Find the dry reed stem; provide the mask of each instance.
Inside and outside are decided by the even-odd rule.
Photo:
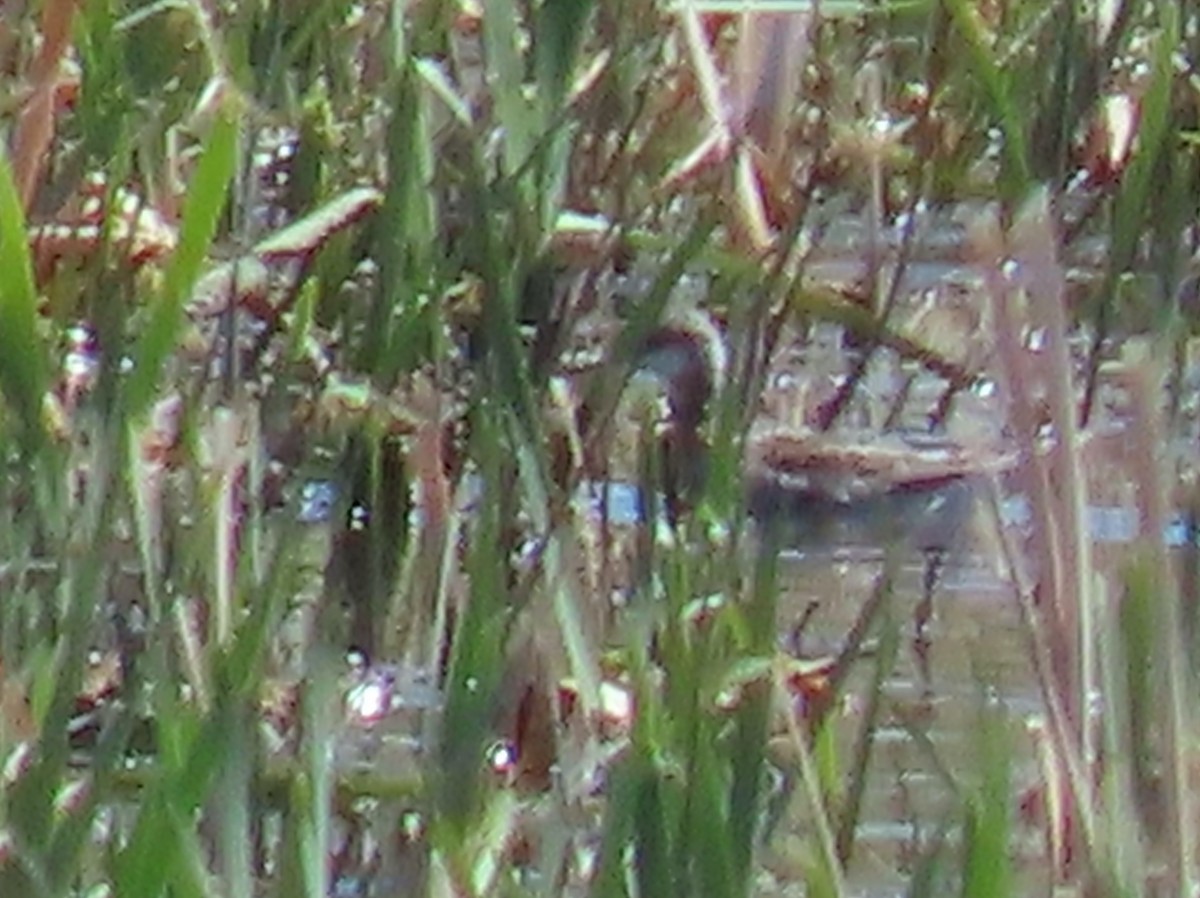
[[[1064,634],[1071,643],[1075,680],[1076,724],[1084,759],[1093,759],[1092,730],[1086,719],[1087,699],[1096,691],[1091,584],[1094,571],[1091,554],[1091,541],[1086,522],[1087,490],[1082,468],[1082,436],[1078,426],[1065,312],[1065,273],[1057,257],[1058,239],[1053,227],[1048,195],[1043,191],[1027,203],[1010,234],[1013,256],[1017,264],[1017,283],[1028,296],[1029,324],[1045,333],[1047,398],[1055,440],[1049,452],[1049,490],[1046,494],[1057,530],[1054,536],[1055,592],[1051,599],[1059,609],[1059,617],[1067,625],[1076,624]]]
[[[697,150],[686,158],[695,166],[711,160],[724,162],[732,156],[735,191],[735,207],[738,212],[738,229],[749,242],[751,252],[757,255],[767,254],[775,245],[775,237],[767,217],[751,149],[743,140],[741,119],[748,110],[734,111],[723,95],[721,75],[698,14],[692,4],[685,4],[680,11],[682,29],[699,85],[701,101],[710,122],[710,131]],[[667,182],[686,180],[686,170],[678,169],[667,176]],[[753,40],[744,36],[753,28],[743,27],[743,40]],[[767,74],[763,74],[761,83],[766,83]]]
[[[1033,587],[1023,581],[1019,558],[1024,554],[1016,536],[1007,529],[1001,527],[1001,544],[1004,559],[1013,576],[1026,633],[1030,642],[1030,656],[1046,712],[1049,735],[1044,741],[1046,757],[1040,757],[1044,778],[1043,786],[1046,800],[1045,823],[1052,868],[1063,881],[1070,871],[1073,860],[1081,851],[1089,861],[1094,861],[1097,841],[1095,803],[1091,779],[1076,744],[1073,722],[1057,683],[1053,660],[1054,650],[1046,634],[1055,628],[1045,615],[1046,609],[1036,599]]]
[[[1087,707],[1087,698],[1095,693],[1093,608],[1097,598],[1085,515],[1086,495],[1080,466],[1081,438],[1076,425],[1070,362],[1067,346],[1063,270],[1055,255],[1058,241],[1053,229],[1048,199],[1043,191],[1027,203],[1010,231],[1007,248],[995,218],[977,221],[972,236],[992,301],[996,303],[997,345],[1008,408],[1022,456],[1014,471],[1017,487],[1032,505],[1031,571],[1016,560],[1025,554],[1006,540],[1006,548],[1032,645],[1031,651],[1055,746],[1069,783],[1079,826],[1074,832],[1075,845],[1065,847],[1070,855],[1081,853],[1095,861],[1098,855],[1094,786],[1090,770],[1096,758]],[[1025,337],[1035,332],[1044,342],[1044,351],[1036,358],[1025,346]],[[1052,428],[1053,443],[1048,449],[1041,434],[1045,422]]]
[[[1050,541],[1056,534],[1047,525],[1052,519],[1052,511],[1047,502],[1049,477],[1046,460],[1035,442],[1040,420],[1035,400],[1037,382],[1022,342],[1025,320],[1016,289],[1003,272],[1006,249],[998,221],[993,217],[982,217],[973,224],[972,241],[991,301],[995,304],[996,346],[1008,398],[1007,415],[1017,436],[1021,452],[1013,473],[1018,488],[1032,503],[1034,525],[1051,531],[1030,540],[1033,573],[1024,566],[1017,565],[1014,572],[1019,592],[1035,596],[1039,591],[1038,574],[1053,576],[1055,570],[1053,546]],[[1066,634],[1072,621],[1062,619],[1062,608],[1054,604],[1036,602],[1040,612],[1050,612],[1049,632],[1039,634],[1045,639],[1051,658],[1068,658],[1073,656]],[[1056,690],[1064,694],[1073,691],[1069,671],[1051,663]]]
[[[787,152],[786,135],[809,46],[808,24],[812,16],[808,11],[766,12],[749,9],[742,14],[732,74],[732,103],[735,115],[741,122],[745,134],[752,139],[769,159],[776,160]]]
[[[42,175],[51,156],[50,149],[54,139],[56,103],[62,64],[69,50],[71,28],[76,6],[75,0],[47,0],[42,12],[41,28],[42,44],[31,71],[32,90],[18,118],[12,145],[13,170],[23,209],[28,212]]]
[[[210,425],[212,461],[216,490],[214,498],[215,596],[215,636],[218,644],[226,648],[231,644],[240,610],[237,600],[236,580],[243,515],[239,494],[248,461],[245,443],[247,422],[255,416],[240,409],[221,406],[215,410]]]

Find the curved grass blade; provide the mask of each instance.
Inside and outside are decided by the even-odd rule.
[[[0,156],[0,388],[14,408],[21,422],[22,437],[28,449],[34,449],[41,440],[41,408],[47,377],[37,332],[37,299],[22,207],[7,156]]]
[[[153,307],[145,330],[134,352],[135,366],[127,386],[126,407],[135,420],[148,408],[157,390],[163,366],[175,346],[184,318],[184,305],[205,261],[227,201],[228,189],[235,170],[239,123],[238,116],[228,113],[217,116],[187,194],[179,244],[166,272],[164,286]]]

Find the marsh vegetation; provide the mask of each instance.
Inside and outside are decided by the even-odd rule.
[[[1196,230],[1197,10],[1192,2],[644,2],[640,0],[313,2],[42,0],[0,10],[0,616],[0,896],[735,895],[1193,895],[1200,887],[1196,680]]]

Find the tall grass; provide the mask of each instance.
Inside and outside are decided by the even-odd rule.
[[[828,679],[780,651],[777,552],[742,509],[741,454],[774,343],[786,327],[836,319],[867,348],[887,347],[946,376],[946,404],[983,374],[906,330],[882,261],[841,294],[804,276],[836,215],[862,213],[880,254],[896,212],[996,197],[1003,208],[984,259],[988,294],[1005,308],[998,342],[1042,553],[1031,572],[1017,566],[1048,720],[1047,770],[1065,770],[1045,853],[1074,859],[1050,874],[1099,893],[1190,891],[1195,875],[1187,697],[1193,675],[1162,533],[1169,462],[1159,457],[1143,474],[1146,549],[1120,600],[1089,552],[1078,378],[1066,351],[1072,310],[1092,326],[1091,381],[1098,381],[1128,272],[1154,263],[1164,298],[1182,277],[1195,170],[1180,151],[1191,120],[1174,55],[1193,23],[1168,3],[1137,14],[1126,3],[1103,34],[1070,3],[1055,17],[1038,4],[829,4],[741,19],[691,4],[526,2],[380,4],[44,3],[38,17],[0,20],[0,61],[12,81],[0,109],[8,150],[0,165],[0,747],[6,759],[0,815],[0,895],[604,894],[743,895],[761,889],[775,769],[772,732],[790,744],[781,777],[804,797],[801,878],[811,894],[850,895],[864,792],[899,641],[885,579]],[[691,280],[728,327],[734,362],[708,422],[709,476],[682,508],[656,516],[631,540],[577,502],[619,443],[623,389],[645,341]],[[1013,721],[1000,707],[981,707],[979,770],[948,773],[960,803],[905,876],[913,893],[1013,894]],[[1095,114],[1105,74],[1122,53],[1145,63],[1139,138],[1124,174],[1088,188],[1089,212],[1067,222],[1042,198],[1016,216],[1038,185],[1067,196],[1076,164],[1069,145]],[[437,689],[408,694],[416,744],[357,718],[340,655],[350,644]],[[1099,233],[1110,250],[1092,308],[1068,309],[1062,252]],[[1154,359],[1133,359],[1126,368],[1149,457],[1163,432]],[[564,354],[599,318],[617,326],[599,370],[580,376],[563,399]],[[846,752],[829,713],[865,665],[869,711]],[[294,520],[304,480],[336,480],[342,489],[329,523]],[[277,125],[289,130],[286,184],[265,176],[260,150]],[[96,339],[82,374],[63,366],[68,329],[84,320]],[[1040,372],[1020,347],[1028,326],[1050,331],[1053,365]],[[786,30],[803,65],[773,56],[764,21]],[[1049,457],[1036,442],[1043,395],[1060,444]],[[1183,314],[1164,299],[1153,323],[1181,341]],[[640,461],[646,497],[658,494],[663,473],[652,449]],[[821,683],[820,710],[801,714],[793,691]],[[76,195],[91,171],[107,176],[94,201]],[[1018,291],[1002,272],[1010,255],[1023,267]],[[869,635],[880,640],[872,663],[859,656]]]

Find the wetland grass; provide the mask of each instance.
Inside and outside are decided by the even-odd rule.
[[[1198,29],[1188,4],[1122,4],[1093,15],[1070,2],[797,4],[787,10],[641,2],[129,3],[43,0],[30,16],[0,12],[0,67],[9,75],[0,122],[0,674],[0,896],[701,895],[859,895],[863,865],[887,866],[889,892],[915,895],[1190,894],[1196,892],[1195,625],[1183,598],[1196,591],[1160,538],[1181,474],[1167,447],[1187,404],[1181,397],[1190,322],[1167,300],[1187,273],[1196,194],[1191,87]],[[1041,694],[1032,750],[1004,696],[981,687],[972,766],[944,764],[936,729],[889,690],[912,624],[896,610],[900,549],[887,556],[836,656],[798,659],[781,646],[779,532],[747,514],[745,458],[778,360],[831,324],[837,330],[837,375],[794,404],[818,430],[911,417],[943,429],[974,388],[999,383],[1033,539],[1002,536]],[[657,509],[669,471],[658,453],[663,421],[624,414],[648,346],[691,304],[718,321],[728,343],[729,368],[687,420],[708,463],[683,504]],[[1086,529],[1093,407],[1113,382],[1129,400],[1144,531],[1127,558],[1097,560]],[[897,723],[929,757],[953,803],[915,826],[909,851],[877,857],[861,834],[882,730]],[[955,249],[973,285],[967,302],[934,295],[932,314],[899,286],[920,257],[933,207],[968,221]],[[633,528],[577,501],[582,488],[621,474],[641,480],[647,519]],[[1097,112],[1116,93],[1139,109],[1136,141],[1096,149],[1117,127]],[[1107,248],[1076,303],[1068,260],[1090,239]],[[849,283],[813,277],[822,257],[854,262]],[[307,486],[329,484],[324,511],[296,511]],[[1134,328],[1149,332],[1150,353],[1111,351]],[[879,415],[878,370],[900,385]]]

